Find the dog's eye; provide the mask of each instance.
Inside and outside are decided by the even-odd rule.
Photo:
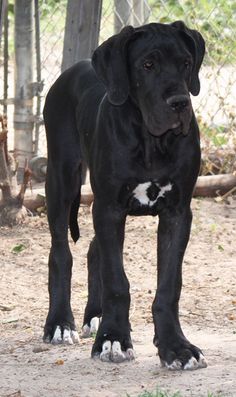
[[[152,61],[146,61],[143,63],[143,67],[145,71],[146,70],[150,71],[153,67],[154,65]]]

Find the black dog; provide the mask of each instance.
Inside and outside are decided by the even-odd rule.
[[[192,217],[190,207],[193,189],[198,175],[200,162],[199,130],[192,108],[189,94],[198,95],[200,88],[198,74],[204,55],[204,40],[197,31],[188,29],[181,21],[168,25],[153,23],[137,28],[127,27],[97,48],[92,57],[92,63],[88,60],[80,62],[62,74],[48,93],[44,110],[48,147],[48,165],[46,186],[48,213],[52,244],[49,260],[49,284],[50,306],[44,332],[44,340],[53,343],[74,343],[78,338],[70,305],[72,258],[68,243],[68,224],[74,241],[79,238],[77,214],[80,203],[80,192],[85,164],[89,167],[94,198],[93,213],[95,235],[88,253],[88,284],[89,294],[84,319],[84,334],[89,333],[93,327],[94,318],[102,316],[91,356],[100,356],[101,360],[118,362],[133,359],[134,355],[130,334],[129,309],[130,304],[129,283],[125,274],[122,256],[126,215],[159,215],[158,238],[158,286],[152,309],[155,329],[154,342],[158,349],[162,364],[171,369],[193,369],[206,366],[206,361],[200,350],[186,339],[181,329],[178,313],[178,304],[180,296],[182,279],[182,260],[189,237]]]

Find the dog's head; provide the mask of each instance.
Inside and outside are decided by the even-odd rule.
[[[140,110],[148,131],[155,136],[159,136],[171,129],[178,133],[187,134],[192,116],[190,93],[197,96],[201,88],[198,75],[205,51],[204,41],[199,32],[187,28],[183,22],[178,21],[168,25],[164,24],[152,23],[138,28],[126,27],[118,34],[111,37],[95,50],[92,59],[92,63],[98,77],[102,81],[106,88],[109,101],[114,105],[123,105],[129,96]]]

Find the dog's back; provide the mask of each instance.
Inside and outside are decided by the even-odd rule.
[[[89,135],[89,140],[96,127],[96,114],[98,111],[100,102],[104,95],[105,89],[102,83],[98,80],[90,60],[84,60],[76,64],[64,72],[56,81],[50,89],[47,95],[44,108],[44,117],[47,140],[48,154],[48,163],[51,168],[58,166],[56,158],[61,158],[61,164],[63,164],[63,157],[67,160],[63,167],[68,167],[68,175],[72,168],[76,173],[73,178],[74,182],[73,189],[78,188],[70,210],[69,223],[72,239],[77,242],[79,235],[79,230],[77,220],[78,209],[80,204],[80,189],[85,177],[87,166],[87,156],[83,138]],[[50,175],[47,175],[46,192],[48,189],[48,184],[56,182],[50,180]],[[76,114],[80,115],[79,120]],[[51,203],[48,203],[49,208]],[[74,166],[75,161],[77,165]]]
[[[102,83],[98,80],[90,60],[85,60],[77,63],[60,75],[60,76],[52,86],[49,91],[46,98],[43,115],[44,117],[48,142],[49,156],[51,139],[55,144],[55,139],[60,137],[54,133],[59,133],[58,129],[55,129],[55,125],[61,122],[65,123],[65,117],[69,111],[71,116],[73,112],[73,119],[76,119],[76,112],[78,112],[84,116],[80,119],[80,123],[76,122],[77,128],[86,129],[94,129],[94,124],[96,117],[95,113],[97,112],[99,104],[105,92],[105,88]],[[70,120],[66,120],[67,124]],[[94,123],[90,126],[90,122]]]

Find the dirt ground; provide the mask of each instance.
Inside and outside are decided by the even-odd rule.
[[[160,367],[155,348],[152,344],[153,330],[151,315],[151,304],[154,297],[156,285],[156,236],[157,220],[151,217],[141,218],[129,218],[127,223],[125,251],[124,256],[126,269],[131,285],[131,320],[133,331],[132,336],[137,357],[134,362],[118,364],[104,363],[90,358],[92,339],[81,340],[80,346],[49,346],[41,342],[43,328],[48,306],[47,281],[47,258],[50,245],[50,239],[45,216],[30,218],[28,224],[12,228],[0,227],[0,256],[1,260],[0,297],[0,396],[45,397],[49,396],[76,397],[122,397],[129,396],[136,397],[146,390],[153,391],[158,387],[162,390],[173,392],[180,391],[183,397],[206,397],[208,392],[223,396],[236,397],[236,254],[235,250],[236,232],[236,199],[231,197],[227,203],[217,203],[213,200],[194,199],[192,204],[194,218],[191,237],[184,261],[184,279],[180,310],[182,324],[186,334],[192,342],[202,348],[208,361],[208,368],[189,372],[171,372]],[[70,243],[74,258],[72,303],[78,328],[81,327],[87,293],[86,284],[87,273],[86,266],[86,254],[89,242],[93,236],[91,215],[89,209],[85,207],[80,210],[79,219],[82,237],[77,245]]]

